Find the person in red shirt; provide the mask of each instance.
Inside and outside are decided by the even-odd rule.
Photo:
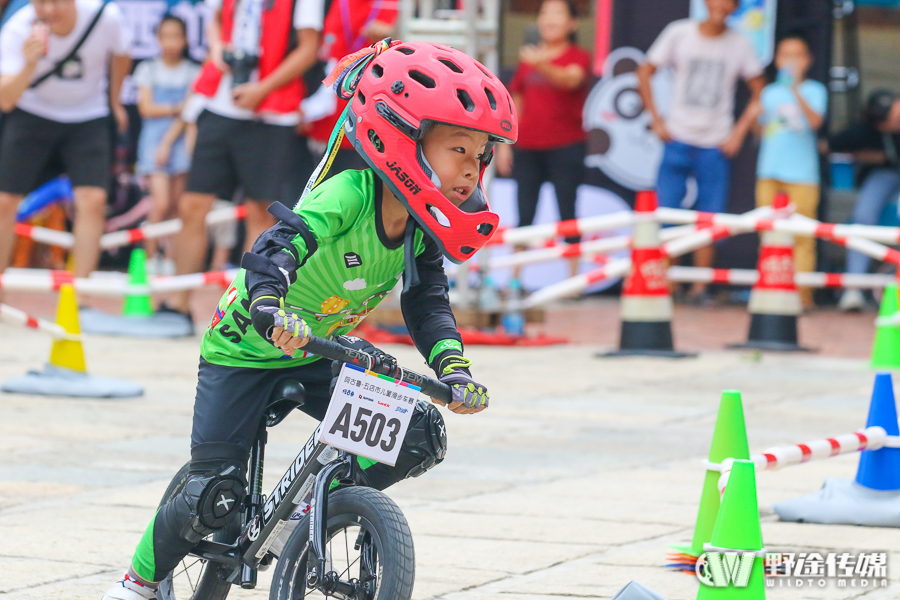
[[[546,181],[552,183],[555,189],[561,220],[575,219],[576,189],[583,179],[586,134],[582,125],[582,109],[588,93],[590,54],[571,42],[577,24],[575,7],[571,0],[543,0],[537,19],[540,42],[536,45],[524,45],[520,51],[520,61],[510,87],[519,118],[519,138],[512,151],[506,147],[498,148],[497,171],[500,176],[512,176],[518,184],[519,227],[533,224],[541,185]],[[569,242],[579,241],[577,237],[567,238]]]
[[[392,35],[397,15],[396,3],[388,0],[332,0],[324,21],[322,41],[318,56],[327,63],[325,71],[329,73],[339,59]],[[309,139],[311,149],[317,160],[321,158],[333,130],[347,102],[338,100],[329,88],[316,94],[327,99],[329,114],[317,118],[301,121],[298,131]],[[345,137],[326,179],[346,169],[364,169],[368,167]]]

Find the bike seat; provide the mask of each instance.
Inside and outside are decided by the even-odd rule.
[[[303,385],[298,381],[291,379],[284,379],[278,383],[267,401],[264,411],[264,419],[267,427],[273,427],[285,419],[293,410],[303,406],[305,399],[305,390]]]

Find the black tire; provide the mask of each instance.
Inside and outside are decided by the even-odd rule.
[[[374,547],[377,578],[371,582],[365,600],[409,600],[412,596],[415,574],[415,562],[413,540],[406,518],[394,501],[380,491],[364,487],[350,487],[337,490],[329,496],[327,534],[332,569],[341,570],[343,565],[349,565],[341,575],[341,580],[346,581],[355,574],[349,569],[361,559],[350,562],[349,553],[354,546],[348,543],[347,530],[358,530],[358,540],[366,533],[372,537],[366,538]],[[277,564],[270,592],[270,600],[297,600],[305,598],[325,598],[319,590],[308,590],[306,586],[309,522],[308,517],[300,521],[285,545]],[[340,547],[334,548],[335,541],[345,544],[348,555],[346,563],[336,566],[344,558]]]
[[[160,585],[158,596],[159,600],[225,600],[232,585],[218,577],[218,569],[215,564],[211,569],[207,561],[188,555]],[[160,507],[167,503],[179,494],[187,481],[190,463],[186,463],[177,473],[166,490],[160,502]],[[236,518],[210,537],[213,541],[232,544],[240,533],[241,519]]]

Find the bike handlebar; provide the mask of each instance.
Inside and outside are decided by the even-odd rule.
[[[337,342],[316,336],[310,336],[306,344],[301,349],[305,351],[332,360],[355,365],[371,371],[375,361],[374,357],[363,351],[345,347]],[[401,380],[420,388],[421,392],[433,398],[449,404],[452,399],[452,392],[450,386],[436,379],[401,368]]]

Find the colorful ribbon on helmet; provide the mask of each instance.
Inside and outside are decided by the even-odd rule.
[[[367,47],[346,56],[339,61],[334,69],[323,82],[325,86],[332,86],[335,93],[341,100],[351,101],[362,75],[371,62],[384,51],[402,42],[386,38]],[[332,132],[324,155],[309,179],[297,204],[299,206],[307,195],[324,180],[333,163],[344,137],[344,125],[351,106],[348,102],[337,122]]]

